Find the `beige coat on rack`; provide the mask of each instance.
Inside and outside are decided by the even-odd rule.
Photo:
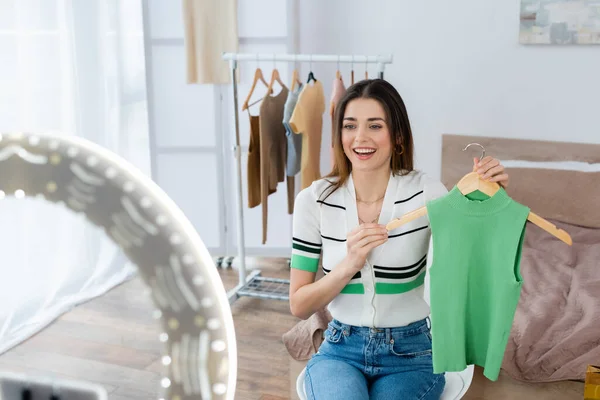
[[[222,53],[227,52],[236,52],[238,48],[237,5],[237,0],[183,0],[183,13],[185,48],[187,65],[187,83],[210,84],[231,83],[230,71],[226,61],[222,60]]]

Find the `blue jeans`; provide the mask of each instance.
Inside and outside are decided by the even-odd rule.
[[[326,400],[352,400],[356,399],[399,400],[439,400],[445,385],[444,374],[433,374],[431,337],[427,319],[415,322],[404,327],[376,329],[346,325],[334,319],[329,325],[325,335],[325,339],[319,350],[309,361],[306,368],[305,387],[309,399]]]

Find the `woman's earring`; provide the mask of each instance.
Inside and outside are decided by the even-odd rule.
[[[398,155],[402,155],[404,152],[404,148],[402,144],[403,143],[397,143],[396,148],[396,152]]]

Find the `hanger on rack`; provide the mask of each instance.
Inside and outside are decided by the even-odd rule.
[[[480,191],[485,194],[491,197],[500,189],[500,185],[496,183],[483,180],[477,172],[472,172],[465,175],[456,185],[458,189],[463,195],[467,195],[476,191]],[[572,245],[572,239],[566,231],[558,228],[553,224],[534,213],[530,212],[527,219],[528,220],[569,245]],[[386,225],[386,229],[390,231],[427,214],[427,208],[424,206],[391,221]],[[482,147],[482,155],[480,160],[485,157],[485,149],[481,144],[475,143],[471,143],[462,150],[465,151],[472,145],[476,145]]]
[[[355,84],[354,83],[354,55],[352,55],[351,72],[351,85]]]
[[[273,86],[275,82],[279,83],[281,87],[285,87],[284,83],[282,82],[280,77],[279,72],[276,68],[272,73],[268,88],[270,93],[274,92],[273,91]]]
[[[279,70],[276,68],[275,57],[274,55],[273,62],[273,70],[271,75],[271,79],[268,86],[268,94],[273,93],[273,86],[276,81],[280,84],[281,88],[284,88],[285,86],[280,77]]]
[[[341,80],[342,78],[341,72],[340,69],[340,57],[338,54],[338,59],[336,75],[336,80]],[[333,116],[334,114],[335,104],[332,100],[330,103],[330,109],[329,113]]]
[[[252,95],[255,89],[257,84],[260,80],[263,84],[269,88],[269,85],[264,78],[261,68],[257,66],[257,68],[255,72],[253,82],[249,92],[242,106],[242,111],[245,111],[249,106],[249,102]],[[266,93],[271,94],[271,90]],[[257,56],[257,65],[258,63],[258,54]],[[253,103],[254,104],[257,102]]]
[[[294,69],[292,73],[292,82],[290,86],[291,89],[289,90],[294,91],[294,90],[297,84],[299,88],[300,87],[302,86],[302,82],[299,79],[299,74],[297,69]]]
[[[315,82],[317,82],[317,79],[316,79],[312,70],[312,54],[311,56],[309,68],[310,72],[309,73],[307,81],[307,85],[312,80]]]
[[[366,80],[370,79],[368,77],[368,63],[366,59],[365,62],[365,80]]]
[[[294,69],[292,73],[292,82],[290,86],[290,90],[293,92],[297,84],[299,88],[300,87],[302,86],[302,82],[299,79],[299,75],[298,71],[296,67],[296,62],[294,59]]]

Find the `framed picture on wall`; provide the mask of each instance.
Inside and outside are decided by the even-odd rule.
[[[519,43],[524,44],[575,45],[581,45],[600,44],[600,0],[521,0]]]

